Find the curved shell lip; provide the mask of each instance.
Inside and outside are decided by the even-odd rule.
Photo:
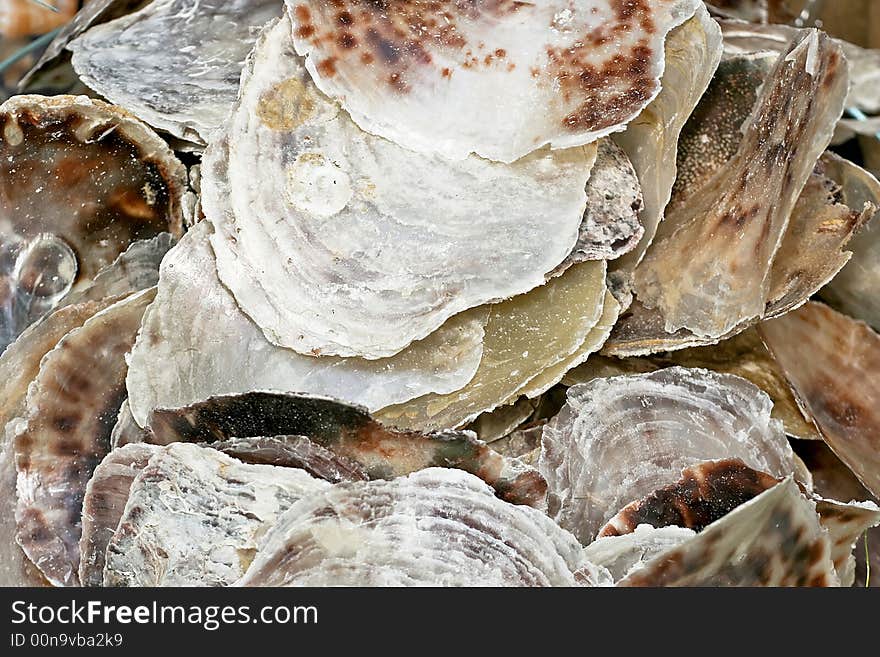
[[[120,107],[82,95],[68,95],[46,96],[35,94],[24,94],[11,97],[0,106],[0,114],[7,113],[14,115],[28,114],[38,119],[77,113],[85,118],[94,120],[96,127],[103,124],[126,137],[143,155],[143,161],[156,164],[168,189],[169,207],[167,212],[171,220],[167,230],[176,238],[181,237],[184,231],[182,200],[188,188],[186,168],[177,158],[164,140],[148,126],[133,115]]]
[[[182,224],[180,200],[187,189],[187,172],[185,167],[177,158],[164,140],[147,125],[128,111],[118,106],[83,95],[63,95],[46,96],[38,94],[20,94],[11,97],[0,105],[0,114],[7,113],[15,116],[27,114],[38,120],[78,113],[85,118],[94,120],[96,127],[105,123],[128,138],[132,145],[141,149],[143,160],[155,163],[163,174],[163,180],[169,185],[170,199],[173,204],[169,212],[175,220],[168,230],[178,239],[182,234]]]
[[[360,128],[414,150],[460,160],[472,154],[498,162],[511,163],[544,146],[556,151],[582,146],[625,130],[660,93],[665,63],[664,42],[670,31],[683,24],[704,6],[692,0],[668,0],[662,3],[627,3],[622,9],[613,2],[563,3],[545,8],[544,3],[475,3],[469,15],[454,8],[445,12],[446,29],[439,29],[416,10],[413,15],[394,6],[408,3],[365,3],[368,29],[361,36],[358,20],[351,17],[360,2],[334,4],[338,10],[352,9],[347,18],[337,24],[323,14],[316,22],[313,14],[320,13],[310,0],[285,0],[292,23],[296,52],[305,58],[305,65],[321,92],[340,101]],[[482,50],[490,53],[485,59],[486,69],[508,58],[507,75],[531,68],[530,99],[547,93],[541,86],[569,87],[541,103],[545,114],[553,116],[553,129],[541,128],[529,139],[517,139],[514,131],[505,144],[454,133],[433,133],[423,127],[408,130],[392,120],[380,118],[380,109],[369,102],[358,102],[364,85],[352,84],[359,68],[382,74],[373,81],[375,90],[389,85],[398,96],[410,93],[407,78],[412,67],[423,66],[412,76],[417,89],[422,77],[433,75],[444,84],[455,84],[457,74],[480,75]],[[478,39],[482,33],[503,24],[524,6],[534,9],[545,12],[529,18],[535,23],[526,25],[542,33],[536,52],[509,56],[504,40],[494,44]],[[614,41],[588,18],[602,12],[611,32],[645,31],[642,40],[624,44],[621,38],[613,57],[633,64],[626,73],[613,72],[610,54],[597,61],[589,59],[596,51],[608,49],[607,41]],[[581,74],[606,79],[605,87],[628,85],[627,91],[612,90],[607,97],[590,93],[577,83]],[[603,121],[595,117],[595,104],[605,102],[615,119]],[[396,21],[419,31],[405,43],[394,42],[407,36],[394,28]],[[391,28],[393,36],[384,35],[375,18],[368,16],[372,8]],[[515,17],[506,22],[525,32],[524,19]],[[359,40],[367,44],[352,51],[348,44]],[[535,105],[517,97],[517,103],[527,108]],[[354,61],[351,54],[363,50],[360,60]],[[463,114],[472,113],[477,106],[464,108]],[[479,25],[480,20],[490,21],[490,28]],[[459,48],[464,52],[464,63],[460,62]],[[337,86],[337,78],[346,80]]]
[[[453,316],[477,306],[501,301],[544,285],[548,273],[565,259],[576,243],[586,204],[586,183],[597,153],[594,145],[557,154],[545,149],[511,167],[474,157],[463,163],[420,155],[363,131],[308,81],[308,101],[327,104],[305,122],[279,131],[253,117],[267,91],[292,78],[305,83],[308,74],[290,45],[290,21],[285,18],[265,28],[243,72],[239,102],[225,128],[226,135],[218,134],[206,151],[203,170],[203,209],[216,230],[211,237],[219,276],[244,312],[260,327],[268,341],[305,355],[355,357],[373,360],[390,357],[434,332]],[[313,205],[311,189],[293,175],[305,169],[340,195]],[[398,179],[408,166],[414,168],[409,177],[426,185],[419,194],[400,193],[407,186]],[[494,204],[482,199],[482,224],[473,223],[475,209],[461,201],[495,193]],[[257,166],[272,170],[272,179],[257,187],[245,175]],[[447,178],[467,192],[452,196],[445,185],[430,183]],[[264,267],[267,257],[280,263],[274,270]],[[285,153],[285,167],[279,166],[275,152]],[[446,224],[434,219],[442,212],[451,215]],[[372,232],[390,235],[377,245]],[[538,249],[538,237],[547,234],[552,230]],[[315,150],[304,137],[319,142]],[[308,306],[309,313],[293,311]]]

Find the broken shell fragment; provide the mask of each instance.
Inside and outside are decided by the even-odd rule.
[[[413,342],[426,337],[459,312],[539,287],[575,247],[586,204],[585,188],[596,153],[595,145],[554,152],[542,150],[509,166],[473,157],[454,162],[412,152],[360,130],[337,106],[318,92],[291,46],[288,22],[281,20],[264,31],[244,73],[240,101],[225,128],[225,136],[214,141],[206,152],[202,171],[203,211],[216,230],[211,239],[221,280],[270,341],[308,355],[333,355],[377,359],[394,355]]]
[[[537,510],[505,503],[494,496],[492,490],[476,477],[460,471],[433,468],[390,481],[354,482],[330,487],[293,505],[272,528],[239,586],[575,586],[574,571],[583,565],[582,549],[576,540]]]
[[[781,367],[803,406],[814,419],[824,439],[837,455],[874,495],[880,495],[880,417],[878,413],[880,393],[875,373],[880,367],[880,336],[863,323],[846,317],[819,303],[809,303],[798,310],[760,325],[759,329],[766,344]]]
[[[103,586],[104,570],[107,548],[117,529],[122,518],[133,481],[146,466],[151,457],[161,451],[160,447],[144,444],[130,444],[109,453],[95,469],[85,491],[82,514],[82,535],[80,541],[80,552],[79,579],[81,586]]]
[[[549,483],[548,510],[560,525],[572,532],[585,544],[593,540],[605,524],[625,506],[679,480],[683,469],[709,460],[739,459],[751,468],[781,479],[795,472],[794,456],[779,422],[771,418],[771,399],[746,380],[729,375],[675,367],[648,374],[601,379],[569,388],[567,405],[544,429],[539,469]]]
[[[463,387],[474,376],[481,359],[487,310],[475,309],[452,318],[436,331],[392,357],[378,360],[303,355],[268,342],[262,332],[239,308],[230,292],[218,279],[209,238],[213,230],[208,222],[199,222],[163,260],[157,298],[145,315],[142,331],[131,354],[127,385],[132,414],[139,425],[145,426],[149,412],[155,408],[179,408],[214,396],[265,390],[326,395],[374,410],[433,392],[448,393]]]
[[[649,525],[640,525],[628,534],[600,537],[584,548],[584,556],[590,565],[606,569],[611,576],[613,585],[638,570],[658,556],[678,546],[694,537],[696,533],[692,530],[675,526],[656,528]]]
[[[361,465],[370,478],[392,478],[430,467],[460,468],[483,478],[504,499],[514,503],[543,506],[547,486],[536,470],[515,460],[502,457],[476,438],[471,432],[453,431],[426,433],[399,430],[384,426],[371,417],[364,409],[326,398],[254,392],[237,396],[217,397],[180,409],[157,409],[149,415],[150,441],[161,445],[179,441],[211,443],[236,438],[256,437],[303,436],[337,455]]]
[[[259,29],[268,21],[279,16],[283,10],[276,0],[227,0],[223,2],[203,3],[199,0],[155,0],[139,11],[91,29],[69,44],[74,69],[89,87],[143,120],[150,125],[185,140],[205,143],[226,117],[236,98],[241,70]]]
[[[802,496],[796,484],[789,478],[718,520],[696,536],[661,554],[622,580],[619,586],[840,586],[831,559],[831,546],[827,535],[820,525],[813,505]]]
[[[111,264],[132,242],[170,232],[176,236],[182,231],[180,201],[185,185],[185,169],[162,140],[137,120],[117,108],[84,97],[62,96],[15,96],[0,106],[0,181],[3,189],[0,205],[0,351],[41,314],[50,311],[69,290],[80,291],[104,267]]]
[[[188,444],[174,444],[158,450],[131,484],[123,515],[107,548],[104,575],[104,586],[228,586],[240,578],[250,564],[263,535],[281,514],[298,500],[312,495],[330,485],[299,469],[245,464],[212,449]]]
[[[131,349],[145,309],[154,297],[153,289],[134,295],[103,310],[66,335],[42,361],[39,374],[28,390],[26,415],[14,438],[17,473],[17,541],[27,555],[50,582],[56,585],[78,585],[78,576],[82,502],[87,483],[94,469],[109,450],[111,431],[125,394],[124,381],[126,369],[124,356]]]
[[[702,338],[719,339],[746,321],[764,314],[770,282],[770,273],[775,255],[796,202],[818,158],[831,139],[835,123],[842,114],[848,82],[846,62],[841,49],[826,36],[814,30],[802,32],[779,59],[764,88],[736,155],[717,175],[690,197],[688,204],[668,214],[651,249],[635,274],[637,296],[644,305],[662,312],[667,333],[685,328]]]
[[[659,489],[647,497],[626,506],[599,531],[598,537],[623,535],[633,532],[640,525],[646,524],[658,528],[670,526],[684,527],[699,532],[734,509],[778,484],[780,480],[751,468],[737,458],[703,463],[684,469],[680,480],[674,484]]]
[[[474,153],[495,161],[512,162],[549,143],[554,149],[579,146],[625,128],[658,93],[664,65],[663,44],[669,31],[691,17],[702,4],[693,0],[674,0],[635,6],[606,0],[552,1],[541,3],[498,2],[442,3],[440,13],[428,5],[397,0],[377,5],[360,0],[332,4],[311,0],[288,0],[297,52],[306,56],[306,65],[317,86],[329,96],[339,100],[361,128],[418,151],[459,159]]]

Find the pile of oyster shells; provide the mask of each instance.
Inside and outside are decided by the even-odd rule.
[[[771,22],[774,3],[685,0],[151,0],[90,0],[62,30],[0,111],[0,498],[0,585],[112,586],[441,585],[486,586],[864,586],[866,556],[880,568],[880,535],[866,535],[880,520],[880,348],[880,184],[870,172],[880,104],[880,53],[810,27]]]

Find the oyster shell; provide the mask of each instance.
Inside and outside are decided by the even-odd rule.
[[[669,31],[691,17],[702,4],[693,0],[667,0],[657,3],[617,3],[606,0],[587,0],[534,3],[480,1],[467,4],[445,2],[432,6],[395,0],[378,5],[362,0],[348,0],[333,4],[312,0],[288,0],[297,52],[306,56],[306,66],[321,91],[340,101],[361,128],[412,149],[460,160],[472,152],[492,160],[512,162],[547,144],[559,149],[582,145],[622,129],[658,94],[664,65],[663,43]]]
[[[849,246],[853,252],[852,259],[834,279],[820,291],[821,297],[839,310],[850,316],[867,322],[875,328],[880,328],[880,302],[876,298],[876,291],[880,285],[880,218],[876,215],[853,239]],[[839,184],[843,200],[848,205],[855,208],[870,206],[880,209],[880,183],[873,175],[847,160],[833,156],[825,161],[826,174]]]
[[[336,485],[293,505],[272,528],[239,586],[575,586],[573,572],[583,565],[582,551],[578,542],[539,511],[498,501],[490,488],[474,476],[460,471],[433,468],[390,481],[358,482]]]
[[[80,303],[89,300],[97,300],[108,297],[124,295],[156,286],[159,280],[160,263],[174,244],[176,238],[168,233],[161,233],[153,238],[134,242],[109,265],[98,272],[90,283],[80,291],[62,299],[62,304]]]
[[[831,557],[842,586],[851,587],[855,581],[856,559],[853,553],[859,539],[867,530],[880,525],[880,507],[871,501],[846,503],[818,498],[816,502],[816,509],[820,516],[821,525],[827,530],[832,547]]]
[[[111,432],[110,440],[111,450],[128,444],[135,443],[147,442],[149,434],[148,431],[139,426],[132,415],[128,399],[125,399],[120,407],[115,424]]]
[[[710,18],[705,8],[701,6],[694,17],[670,33],[666,45],[666,60],[660,95],[624,131],[613,138],[626,152],[637,171],[644,198],[644,206],[640,214],[640,221],[646,231],[636,249],[622,258],[612,266],[612,276],[628,291],[631,283],[630,276],[653,240],[664,213],[676,176],[676,168],[673,164],[681,131],[711,81],[722,55],[721,33],[716,22]]]
[[[745,378],[765,392],[773,402],[772,416],[782,421],[787,435],[807,440],[822,439],[816,427],[801,409],[781,369],[764,344],[756,328],[752,327],[734,337],[711,346],[697,347],[646,357],[638,357],[622,359],[596,356],[567,374],[562,383],[568,386],[591,381],[595,379],[626,374],[647,373],[671,366],[706,369],[721,373],[731,374]]]
[[[147,4],[153,0],[87,0],[71,21],[67,22],[43,53],[28,73],[21,79],[19,88],[24,89],[34,82],[40,72],[61,59],[69,42],[94,25],[119,17],[136,10]]]
[[[699,532],[726,515],[736,508],[778,484],[780,480],[765,473],[754,470],[737,458],[703,463],[683,469],[681,480],[674,484],[660,488],[641,500],[630,503],[610,519],[598,533],[599,537],[624,535],[633,532],[639,525],[648,525],[658,528],[672,526],[682,527]]]
[[[805,442],[795,441],[794,448],[811,472],[815,482],[815,494],[825,500],[867,500],[877,503],[878,499],[867,490],[853,473],[833,452],[825,443],[816,441]],[[835,563],[844,585],[852,584],[853,578],[860,586],[863,581],[865,586],[879,586],[880,582],[875,575],[880,565],[880,526],[866,531],[864,538],[864,549],[857,545],[855,551],[855,571],[851,572],[851,562],[852,549],[846,550],[845,533],[839,533],[840,539],[834,541]],[[845,506],[854,511],[845,523],[830,522],[826,525],[830,534],[834,535],[840,527],[854,536],[860,521],[869,516],[865,512],[866,505],[862,502],[851,502]],[[837,514],[832,514],[828,520],[835,520]],[[831,503],[840,506],[839,502]],[[839,561],[842,555],[843,563]]]
[[[544,429],[539,469],[549,483],[548,510],[561,526],[573,532],[584,544],[589,543],[615,514],[626,505],[678,480],[685,467],[711,460],[738,458],[750,467],[781,479],[795,471],[794,456],[778,421],[770,418],[771,402],[763,392],[742,378],[701,370],[675,367],[648,374],[601,379],[569,388],[567,405]]]
[[[648,525],[641,525],[629,533],[618,536],[599,537],[584,549],[584,556],[592,566],[604,568],[610,573],[614,584],[643,567],[658,556],[686,542],[695,536],[694,530],[673,526],[655,528]]]
[[[117,108],[84,97],[62,96],[15,96],[0,107],[0,238],[0,351],[26,327],[53,308],[68,292],[82,289],[134,241],[155,237],[162,232],[181,233],[180,199],[185,187],[185,170],[164,142],[145,126]]]
[[[383,409],[377,413],[377,418],[396,426],[426,430],[458,427],[499,406],[515,402],[520,395],[537,396],[559,381],[567,370],[582,362],[603,343],[616,316],[617,305],[605,286],[605,262],[588,262],[575,266],[536,290],[490,307],[481,361],[475,375],[463,388],[445,395],[429,394],[405,403]]]
[[[769,287],[771,267],[794,206],[818,158],[831,139],[834,125],[841,116],[848,82],[846,62],[841,49],[826,36],[814,30],[801,33],[780,58],[763,89],[736,156],[717,175],[691,196],[685,207],[670,212],[648,254],[635,274],[637,296],[646,307],[659,309],[664,318],[664,327],[669,334],[684,327],[702,338],[718,339],[732,331],[744,322],[764,314]],[[767,204],[760,202],[771,190],[775,201]]]
[[[338,107],[319,93],[291,47],[288,24],[283,19],[264,31],[244,75],[240,101],[226,127],[226,137],[215,140],[206,152],[202,171],[203,211],[216,230],[211,238],[220,278],[270,341],[305,354],[355,356],[376,359],[391,356],[440,327],[450,317],[469,308],[522,293],[544,283],[546,275],[564,260],[576,243],[586,201],[585,187],[597,151],[594,145],[557,152],[541,151],[510,166],[471,157],[458,163],[415,153],[361,131]]]
[[[98,301],[91,301],[59,308],[23,332],[21,336],[0,355],[0,537],[0,586],[27,586],[45,584],[45,579],[29,561],[15,540],[16,528],[15,511],[17,502],[16,491],[17,472],[15,463],[14,438],[23,421],[17,418],[25,414],[28,385],[38,375],[43,357],[55,347],[61,339],[71,331],[82,326],[90,317],[119,300],[111,298]]]
[[[109,450],[110,433],[124,397],[125,353],[131,349],[145,309],[153,298],[153,290],[146,290],[106,308],[69,333],[43,358],[38,376],[28,389],[26,414],[14,433],[17,480],[16,539],[25,553],[50,582],[56,585],[78,585],[79,548],[82,502],[86,485],[94,469]]]
[[[254,43],[258,29],[283,12],[278,0],[154,0],[141,10],[91,29],[68,45],[73,54],[73,67],[86,84],[104,97],[126,109],[152,126],[185,140],[205,143],[224,120],[235,101],[244,60]]]
[[[760,325],[759,329],[766,344],[781,367],[803,406],[814,419],[828,445],[874,495],[880,494],[880,420],[877,415],[878,395],[875,373],[880,365],[880,337],[866,325],[842,315],[819,303],[809,303],[796,311]]]
[[[160,447],[144,444],[130,444],[109,453],[95,469],[85,489],[82,511],[82,535],[80,539],[80,550],[79,581],[82,586],[103,586],[107,548],[119,525],[134,480],[147,465],[152,456],[161,451]]]
[[[547,486],[536,470],[495,453],[470,432],[449,431],[426,434],[389,428],[376,421],[363,409],[325,398],[253,392],[238,396],[218,397],[180,409],[156,409],[150,416],[151,442],[163,445],[178,441],[211,443],[231,438],[293,436],[303,436],[341,457],[362,465],[370,478],[391,478],[433,466],[459,468],[480,476],[506,500],[520,504],[543,505]]]
[[[304,436],[279,436],[275,437],[237,438],[211,443],[212,448],[246,463],[301,468],[317,478],[333,483],[348,481],[365,481],[371,479],[365,464],[324,447]]]
[[[622,256],[636,247],[645,232],[638,218],[643,204],[640,184],[635,170],[626,153],[609,138],[598,141],[597,156],[586,189],[587,200],[586,211],[581,223],[578,240],[573,250],[553,272],[559,274],[575,263],[593,260],[613,260]]]
[[[623,586],[838,586],[839,582],[831,560],[831,547],[827,535],[821,527],[813,505],[803,497],[793,480],[789,478],[718,520],[696,536],[661,554],[618,583]]]
[[[239,308],[231,294],[218,279],[209,238],[213,228],[205,221],[193,227],[163,262],[157,298],[144,317],[143,329],[131,354],[127,385],[131,410],[136,421],[143,427],[152,408],[177,408],[214,396],[261,390],[291,391],[330,396],[374,410],[431,392],[449,393],[462,387],[474,376],[481,359],[487,310],[476,309],[454,317],[431,335],[389,358],[369,361],[362,358],[310,357],[269,343],[256,325]]]
[[[762,51],[755,53],[723,57],[705,93],[682,129],[676,156],[676,175],[668,210],[684,205],[692,195],[708,182],[736,155],[743,138],[743,129],[747,124],[759,99],[761,87],[771,73],[780,53]]]
[[[172,444],[158,451],[132,481],[122,517],[107,548],[104,575],[104,586],[224,586],[236,582],[249,566],[265,532],[272,526],[278,517],[298,500],[310,497],[330,486],[299,469],[245,464],[210,448],[184,444]]]

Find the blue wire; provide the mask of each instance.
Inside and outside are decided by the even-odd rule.
[[[61,30],[62,28],[60,27],[32,41],[11,55],[11,56],[0,62],[0,75],[8,68],[32,52],[48,45]]]
[[[845,112],[855,119],[859,121],[867,121],[869,120],[868,116],[863,113],[859,108],[855,107],[850,107]],[[875,133],[875,138],[880,139],[880,132]]]

